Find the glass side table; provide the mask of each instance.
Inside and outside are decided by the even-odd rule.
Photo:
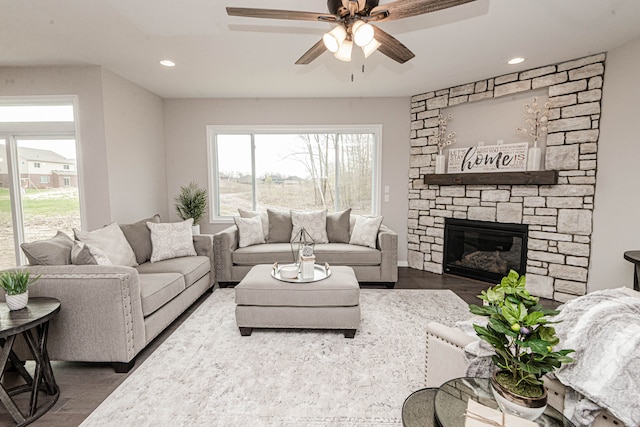
[[[491,389],[490,380],[486,378],[458,378],[449,381],[440,386],[435,394],[434,403],[434,412],[436,423],[442,427],[464,427],[465,423],[465,418],[464,414],[466,410],[468,400],[472,399],[483,405],[496,409],[498,406],[493,396]],[[552,427],[573,427],[573,424],[566,418],[560,412],[548,405],[544,413],[538,418],[534,422],[541,426]]]
[[[403,427],[434,427],[434,401],[437,390],[437,388],[425,388],[416,391],[406,398],[402,408],[402,417]]]

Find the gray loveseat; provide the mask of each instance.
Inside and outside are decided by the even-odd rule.
[[[396,233],[382,224],[378,230],[375,248],[346,243],[337,243],[331,242],[331,235],[329,231],[330,243],[315,244],[314,251],[317,263],[352,267],[359,283],[380,283],[392,289],[398,279],[397,254],[398,237]],[[224,287],[231,283],[240,282],[253,266],[260,264],[291,263],[293,259],[290,243],[284,242],[268,243],[252,245],[240,248],[238,227],[234,225],[214,234],[214,248],[216,263],[216,278],[220,286]],[[354,230],[355,215],[349,215],[350,232]],[[270,234],[273,234],[273,223],[270,223]],[[328,216],[327,228],[330,228]]]
[[[136,355],[214,284],[213,235],[195,235],[192,240],[197,256],[185,256],[153,262],[149,262],[151,247],[150,235],[146,226],[146,219],[137,223],[121,226],[133,250],[139,265],[135,267],[116,265],[75,265],[63,261],[63,265],[28,265],[31,275],[41,275],[40,279],[28,289],[30,297],[42,296],[53,297],[61,300],[61,311],[50,323],[48,350],[51,360],[94,362],[111,362],[117,372],[127,372],[133,367]],[[62,239],[62,245],[66,247],[67,242]]]

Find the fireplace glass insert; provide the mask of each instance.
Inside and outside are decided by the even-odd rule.
[[[445,273],[458,275],[492,283],[497,283],[511,270],[515,270],[521,275],[526,273],[526,262],[528,231],[528,226],[524,224],[498,223],[455,219],[445,218],[443,269]]]

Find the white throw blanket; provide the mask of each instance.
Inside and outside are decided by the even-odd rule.
[[[605,408],[627,426],[640,426],[640,298],[630,296],[629,292],[622,289],[610,289],[594,292],[568,302],[561,307],[561,313],[551,320],[562,322],[554,325],[561,342],[560,347],[576,350],[570,356],[576,359],[574,363],[563,365],[555,374],[558,380],[579,393],[568,392],[565,399],[565,412],[575,425],[588,425],[597,414],[598,407]]]

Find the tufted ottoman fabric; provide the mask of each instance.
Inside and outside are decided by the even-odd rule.
[[[331,266],[331,276],[323,280],[307,283],[293,283],[277,280],[271,276],[272,265],[258,265],[253,267],[245,277],[235,288],[236,321],[242,336],[249,336],[254,328],[293,328],[316,329],[343,329],[346,338],[353,338],[360,323],[359,285],[352,267]]]

